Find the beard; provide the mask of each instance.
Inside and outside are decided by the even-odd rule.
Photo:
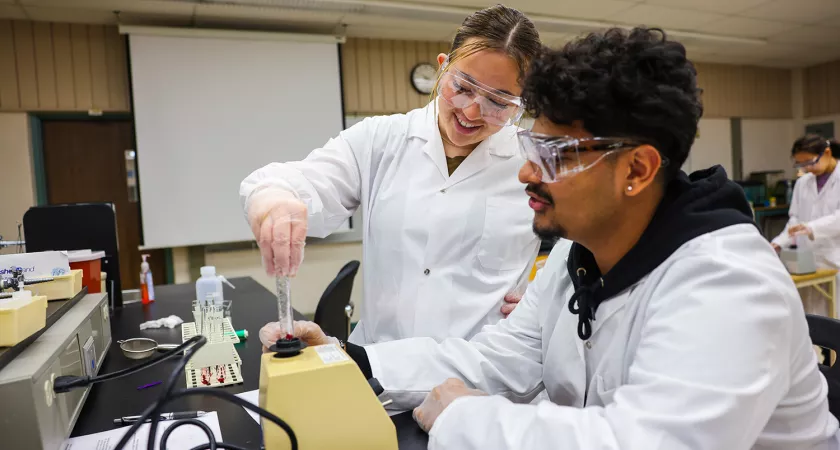
[[[555,240],[559,238],[567,238],[567,232],[564,228],[557,224],[553,224],[545,226],[541,226],[537,224],[536,217],[532,228],[534,233],[542,240]]]

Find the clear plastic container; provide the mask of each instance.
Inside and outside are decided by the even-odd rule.
[[[214,304],[222,307],[224,301],[222,284],[222,280],[216,274],[216,270],[214,266],[205,266],[200,269],[201,276],[196,282],[196,299],[203,304]]]

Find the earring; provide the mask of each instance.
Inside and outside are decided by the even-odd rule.
[[[632,191],[633,189],[633,187],[632,186],[628,186],[627,189],[627,191]]]

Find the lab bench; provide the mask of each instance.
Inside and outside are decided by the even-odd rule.
[[[114,418],[141,414],[161,393],[162,385],[138,391],[139,386],[167,379],[174,366],[174,362],[164,362],[127,377],[94,385],[71,436],[85,435],[112,429]],[[231,315],[234,329],[248,329],[251,338],[235,345],[242,360],[243,383],[220,388],[234,395],[259,388],[261,347],[257,332],[267,321],[277,317],[276,296],[251,278],[231,279],[237,289],[224,288],[225,298],[232,300]],[[181,327],[139,331],[139,323],[175,314],[188,322],[192,320],[191,305],[194,295],[195,284],[157,286],[155,303],[148,305],[139,303],[129,304],[113,312],[111,324],[112,337],[114,341],[138,337],[147,337],[162,343],[181,343]],[[258,450],[262,444],[260,427],[240,406],[210,397],[188,397],[173,401],[166,407],[166,411],[217,411],[224,442]],[[410,411],[393,417],[401,450],[426,449],[428,437],[412,419]],[[99,373],[108,373],[129,367],[139,362],[123,357],[118,345],[112,345]],[[179,377],[178,388],[185,388],[185,377]],[[347,414],[353,414],[353,405],[347,405]],[[295,319],[300,320],[305,318],[295,310]]]
[[[799,289],[807,287],[811,287],[817,291],[826,301],[828,306],[829,317],[837,319],[836,305],[835,301],[836,289],[836,277],[839,270],[829,269],[821,269],[812,274],[798,275],[791,275],[795,285]]]

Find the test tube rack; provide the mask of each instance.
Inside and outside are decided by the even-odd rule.
[[[207,342],[191,359],[185,369],[186,384],[187,388],[203,387],[217,387],[242,383],[241,364],[241,358],[233,345],[240,342],[228,317],[223,317],[223,309],[219,307],[205,307],[198,302],[194,302],[193,314],[196,321],[182,324],[182,341],[186,341],[196,335],[202,334],[207,338]],[[202,378],[202,368],[211,368],[211,376]],[[220,382],[217,372],[224,372],[224,379]]]

